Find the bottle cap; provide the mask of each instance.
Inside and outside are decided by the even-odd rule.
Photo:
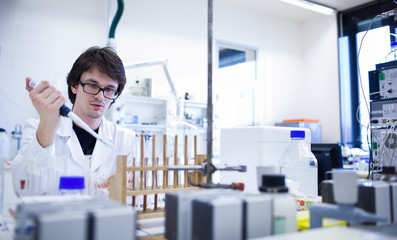
[[[61,176],[60,179],[59,189],[70,190],[83,189],[85,188],[84,183],[84,177],[80,176]]]
[[[305,138],[305,131],[299,130],[292,130],[290,133],[290,138]]]
[[[263,192],[275,193],[278,192],[288,192],[288,188],[285,185],[285,177],[284,175],[274,174],[266,174],[262,175],[262,184],[259,188],[260,191]]]

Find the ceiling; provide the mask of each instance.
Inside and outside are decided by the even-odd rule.
[[[240,7],[249,9],[270,15],[284,18],[292,20],[296,20],[301,21],[308,20],[324,15],[308,10],[283,2],[279,0],[216,0],[218,1],[232,3]],[[336,10],[341,11],[355,7],[372,1],[374,0],[316,0],[312,2],[317,2],[323,5],[329,6],[336,9]]]

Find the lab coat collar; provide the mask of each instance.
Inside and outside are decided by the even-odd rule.
[[[59,128],[58,129],[57,133],[59,137],[64,138],[68,145],[71,152],[72,159],[80,165],[83,169],[87,169],[88,170],[87,162],[76,134],[74,132],[73,127],[73,123],[71,119],[66,117],[61,117],[61,124]]]
[[[85,169],[88,170],[87,164],[87,160],[86,160],[77,136],[74,132],[73,127],[73,123],[71,119],[62,116],[61,121],[62,123],[58,129],[57,134],[61,137],[65,138],[70,149],[72,157],[72,159]],[[97,139],[94,150],[92,154],[90,171],[93,172],[97,170],[102,164],[105,160],[109,160],[115,158],[114,154],[111,150],[98,140]],[[114,137],[111,133],[110,129],[112,124],[105,119],[103,116],[99,129],[98,135],[105,141],[113,145],[114,147]]]

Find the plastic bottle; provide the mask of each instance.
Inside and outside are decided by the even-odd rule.
[[[82,195],[84,192],[85,187],[84,182],[84,177],[80,176],[64,176],[60,177],[59,191],[61,195]]]
[[[273,209],[273,213],[272,234],[274,235],[286,233],[293,232],[297,231],[296,214],[296,210],[297,208],[295,199],[288,193],[288,189],[285,185],[285,176],[277,174],[263,174],[262,177],[262,183],[259,189],[260,193],[271,197],[272,201]]]
[[[307,196],[312,197],[318,197],[318,174],[317,169],[318,167],[316,158],[308,146],[305,141],[305,131],[301,130],[292,130],[290,134],[291,139],[291,143],[283,154],[280,160],[280,173],[286,176],[287,182],[287,186],[293,186],[295,188],[290,187],[290,192],[299,197],[303,197]]]

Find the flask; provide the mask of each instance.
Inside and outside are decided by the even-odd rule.
[[[317,169],[318,167],[316,158],[308,146],[305,141],[305,131],[301,130],[292,130],[290,133],[291,142],[282,156],[280,160],[280,173],[285,175],[287,184],[290,188],[290,192],[297,197],[303,197],[307,196],[312,197],[318,197],[318,174]]]
[[[85,186],[84,183],[84,177],[80,176],[62,176],[60,177],[59,190],[61,195],[82,195],[84,191]]]
[[[278,174],[263,174],[262,177],[262,183],[259,189],[260,193],[269,196],[272,200],[273,212],[272,231],[272,235],[287,233],[297,231],[296,218],[296,202],[294,198],[288,193],[288,189],[285,185],[285,176]]]

